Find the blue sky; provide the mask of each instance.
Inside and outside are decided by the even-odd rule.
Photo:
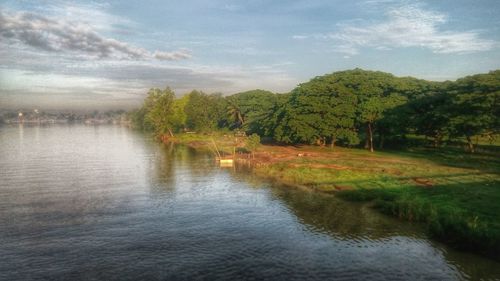
[[[356,67],[389,72],[399,76],[411,76],[433,80],[452,80],[464,76],[500,68],[500,1],[474,0],[406,1],[379,0],[339,1],[313,0],[305,1],[231,1],[227,0],[201,1],[19,1],[0,1],[0,107],[81,108],[128,108],[139,105],[149,88],[171,86],[179,96],[193,89],[227,94],[258,88],[279,92],[286,92],[315,76]]]

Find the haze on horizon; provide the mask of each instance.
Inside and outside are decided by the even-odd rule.
[[[356,67],[393,73],[398,76],[410,76],[432,80],[453,80],[457,78],[500,68],[500,1],[477,1],[468,0],[420,1],[366,0],[350,1],[308,0],[286,1],[230,1],[226,0],[206,1],[150,1],[146,4],[135,1],[8,1],[0,1],[0,108],[96,109],[131,108],[140,104],[149,88],[170,86],[179,96],[193,89],[228,94],[257,88],[280,92],[286,92],[315,76]]]

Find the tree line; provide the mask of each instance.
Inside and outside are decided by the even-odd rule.
[[[463,139],[467,142],[470,152],[474,151],[473,136],[479,135],[492,138],[500,132],[500,70],[465,77],[454,81],[436,82],[408,77],[397,77],[389,73],[354,69],[316,77],[305,83],[299,85],[289,93],[278,94],[263,90],[253,90],[226,96],[219,94],[209,94],[195,90],[177,99],[172,89],[151,89],[148,94],[141,108],[130,113],[132,122],[136,127],[153,132],[157,135],[169,135],[188,130],[199,132],[211,132],[217,130],[237,130],[249,134],[253,134],[282,143],[292,144],[303,143],[323,145],[364,146],[372,152],[377,145],[381,148],[386,144],[399,144],[407,142],[410,137],[420,136],[439,147],[444,141]]]

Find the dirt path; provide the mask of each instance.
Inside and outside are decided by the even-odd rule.
[[[272,163],[296,159],[300,157],[309,158],[322,158],[326,160],[339,159],[346,159],[356,161],[364,161],[386,163],[409,164],[417,164],[411,161],[392,158],[372,156],[366,157],[351,157],[352,155],[347,154],[337,151],[321,151],[321,152],[309,150],[304,146],[300,147],[288,146],[281,146],[267,145],[261,147],[260,152],[256,153],[257,160],[263,164],[268,163]]]

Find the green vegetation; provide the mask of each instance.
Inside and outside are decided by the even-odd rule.
[[[387,146],[394,148],[411,145],[412,136],[423,137],[425,143],[438,147],[464,140],[470,153],[475,151],[474,138],[479,136],[493,141],[500,129],[500,70],[463,78],[453,82],[432,82],[408,77],[400,78],[388,73],[356,69],[320,76],[300,85],[288,94],[276,94],[262,90],[253,90],[224,97],[220,94],[208,94],[195,90],[179,99],[175,99],[172,90],[151,89],[142,107],[130,115],[136,127],[161,135],[167,133],[172,136],[174,132],[190,131],[211,132],[218,130],[241,130],[249,134],[255,133],[262,137],[283,143],[294,144],[307,144],[353,146],[363,146],[373,152],[376,145],[380,148]]]
[[[407,220],[425,222],[431,234],[458,247],[482,252],[497,257],[500,250],[500,178],[500,161],[497,154],[489,153],[467,153],[455,148],[437,150],[432,148],[418,148],[402,152],[398,151],[371,153],[364,150],[339,148],[333,149],[305,146],[293,149],[288,155],[306,155],[301,157],[283,157],[275,147],[265,147],[261,149],[282,160],[263,166],[255,167],[255,173],[289,185],[306,186],[324,192],[333,192],[344,199],[359,201],[372,201],[377,208],[384,212]]]
[[[232,129],[244,130],[250,133],[255,133],[264,136],[272,137],[273,136],[272,132],[274,124],[273,119],[273,115],[277,108],[277,95],[274,94],[268,91],[260,90],[253,90],[229,96],[227,99],[228,103],[228,114],[230,117],[229,128]]]
[[[172,128],[175,126],[174,122],[176,119],[174,115],[174,102],[175,94],[167,87],[164,91],[156,88],[149,91],[142,107],[138,110],[131,113],[131,119],[134,125],[143,129],[153,131],[159,136],[168,133],[173,136]]]
[[[219,94],[210,95],[194,90],[187,95],[187,101],[184,110],[187,116],[185,126],[190,129],[203,132],[216,130],[222,121],[223,124],[225,116],[224,112],[226,105],[225,99]]]
[[[198,133],[216,135],[228,152],[237,144],[230,131],[252,135],[245,139],[245,149],[253,153],[256,173],[293,185],[302,185],[326,192],[335,191],[337,195],[350,200],[372,201],[374,206],[385,212],[405,219],[425,222],[433,235],[460,247],[479,250],[497,257],[500,252],[500,152],[497,136],[500,132],[500,70],[466,77],[455,81],[433,82],[407,77],[400,78],[388,73],[356,69],[320,76],[300,85],[289,93],[275,94],[261,89],[226,96],[193,91],[177,100],[169,88],[163,91],[152,89],[141,108],[131,114],[131,119],[137,128],[153,132],[158,136],[172,138],[175,132],[190,132],[175,136],[175,141],[202,147],[207,145],[206,137]],[[256,154],[262,136],[263,141],[278,143],[283,146],[261,146]],[[376,147],[386,151],[374,153]]]
[[[254,154],[257,149],[260,145],[260,136],[254,133],[248,137],[245,144],[245,148],[252,153],[252,157],[254,157]]]

